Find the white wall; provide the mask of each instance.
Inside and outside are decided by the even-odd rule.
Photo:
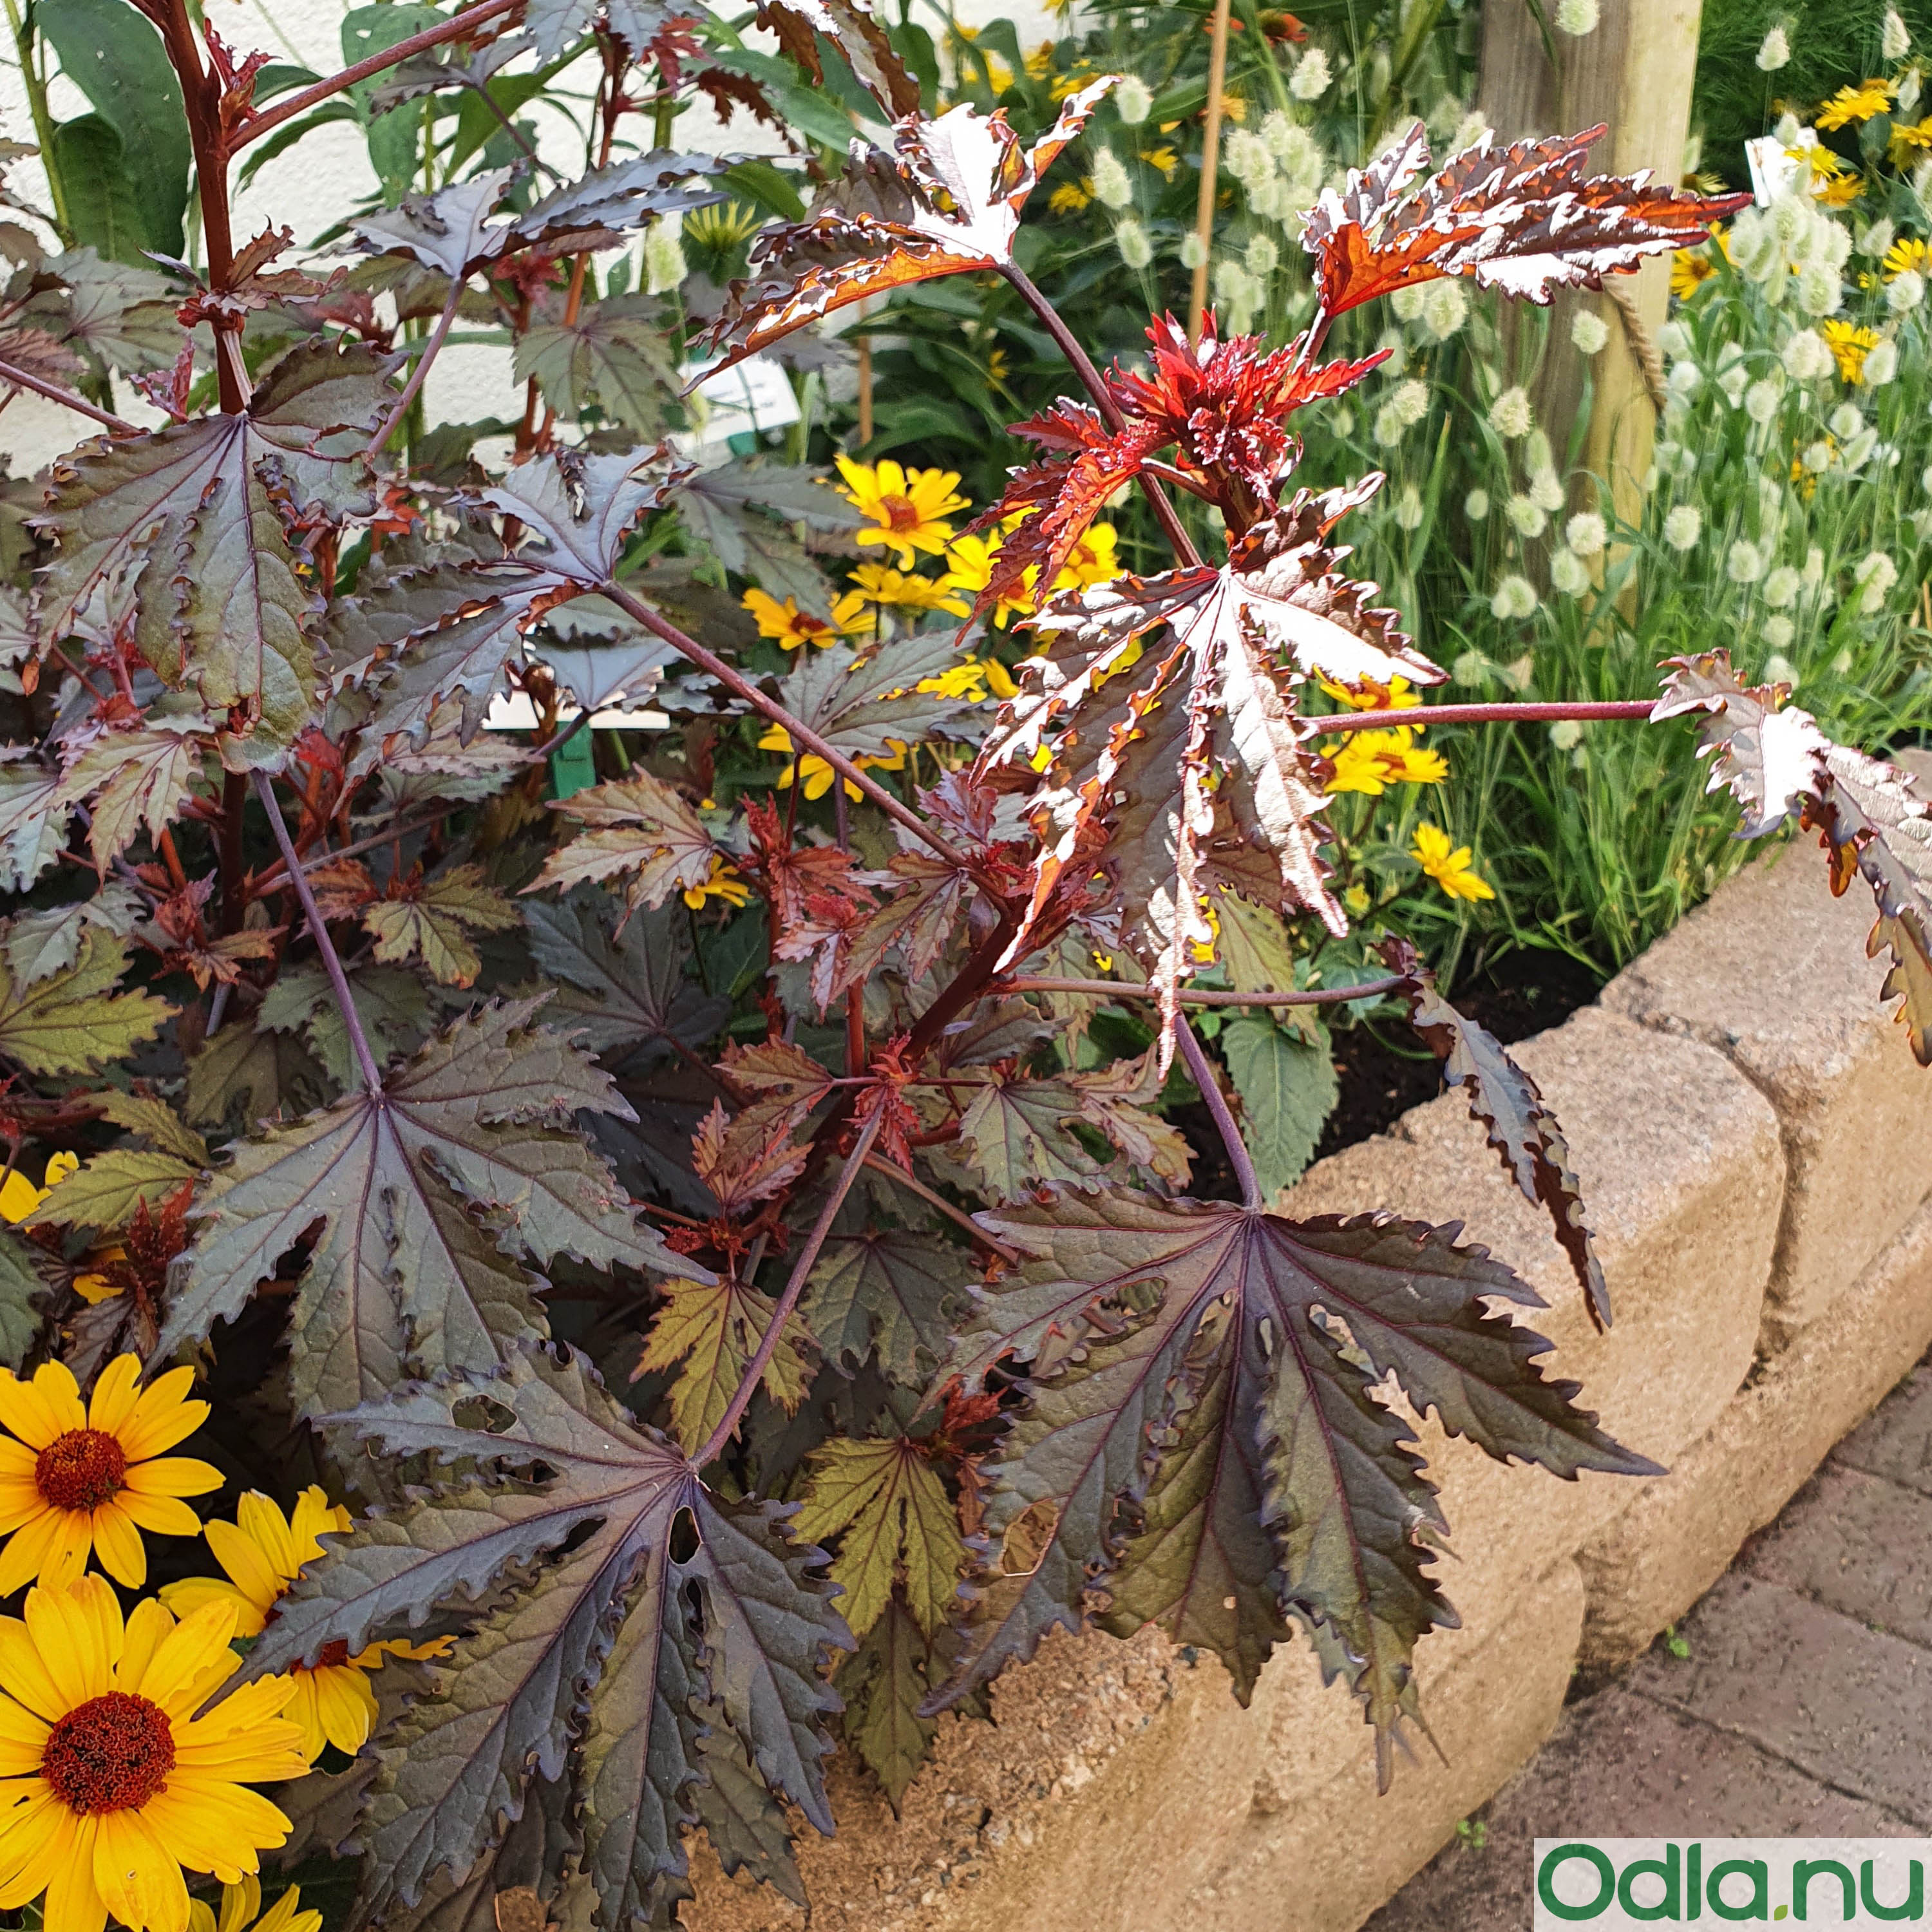
[[[320,127],[265,167],[237,200],[237,236],[252,235],[268,224],[291,226],[300,246],[325,232],[376,188],[361,131],[349,123]],[[339,27],[352,0],[208,0],[210,18],[226,41],[244,52],[259,48],[325,74],[343,65]],[[519,413],[521,401],[510,384],[508,350],[458,345],[440,356],[426,385],[431,419],[462,420]],[[28,474],[80,440],[88,427],[68,412],[32,394],[20,395],[0,415],[0,446],[10,474]],[[770,133],[742,112],[722,127],[701,106],[680,118],[676,139],[681,146],[716,151],[771,152],[779,146]],[[1040,0],[958,0],[957,16],[969,23],[1004,16],[1016,20],[1024,46],[1054,35],[1056,26]],[[532,104],[543,158],[567,174],[580,172],[585,163],[582,139],[560,113]],[[31,142],[34,134],[21,76],[11,62],[0,66],[0,136]],[[9,182],[32,202],[46,206],[44,179],[37,160],[26,160],[10,172]],[[86,100],[71,84],[56,76],[51,105],[56,121],[88,112]],[[140,421],[160,419],[136,399],[122,399],[122,412]],[[587,94],[594,76],[586,74],[580,84]]]

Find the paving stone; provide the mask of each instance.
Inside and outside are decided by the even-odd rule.
[[[1811,1324],[1751,1375],[1704,1438],[1674,1456],[1668,1478],[1642,1484],[1631,1507],[1579,1555],[1591,1599],[1582,1649],[1584,1664],[1594,1676],[1624,1666],[1718,1580],[1748,1535],[1772,1520],[1846,1431],[1867,1416],[1932,1343],[1932,1204],[1928,1204],[1836,1304],[1832,1318]],[[1900,1419],[1888,1425],[1888,1454],[1903,1463],[1918,1454],[1909,1425]]]
[[[1753,1541],[1738,1568],[1747,1575],[1796,1590],[1869,1626],[1921,1645],[1932,1645],[1932,1508],[1923,1497],[1888,1479],[1856,1468],[1828,1465],[1794,1499],[1778,1523]]]
[[[1914,1828],[1892,1811],[1834,1789],[1756,1745],[1618,1684],[1572,1707],[1544,1750],[1478,1814],[1486,1839],[1480,1852],[1454,1841],[1366,1924],[1363,1932],[1525,1932],[1532,1921],[1533,1842],[1538,1837],[1909,1836]]]
[[[1754,862],[1610,983],[1603,1004],[1657,1030],[1694,1037],[1726,1053],[1778,1109],[1789,1172],[1783,1226],[1767,1301],[1772,1340],[1828,1314],[1835,1297],[1932,1192],[1932,1084],[1878,994],[1889,962],[1867,958],[1864,944],[1874,917],[1870,895],[1862,889],[1834,898],[1813,842],[1802,839]]]
[[[1932,1497],[1932,1367],[1921,1365],[1891,1394],[1868,1420],[1848,1436],[1834,1452],[1834,1461],[1882,1477]]]
[[[1732,1572],[1705,1599],[1679,1629],[1690,1654],[1679,1660],[1659,1646],[1637,1662],[1628,1681],[1631,1688],[1754,1743],[1844,1791],[1888,1808],[1923,1826],[1932,1825],[1932,1789],[1926,1778],[1925,1738],[1932,1735],[1932,1651],[1878,1631],[1784,1586]]]

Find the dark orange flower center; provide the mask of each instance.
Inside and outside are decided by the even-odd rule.
[[[162,1790],[176,1760],[172,1727],[164,1711],[144,1697],[112,1691],[80,1704],[57,1722],[49,1736],[41,1773],[58,1798],[76,1814],[100,1814],[140,1807]]]
[[[91,1511],[110,1499],[123,1487],[127,1469],[126,1456],[120,1444],[112,1435],[89,1429],[67,1432],[39,1453],[35,1468],[35,1481],[43,1498],[58,1509]]]
[[[346,1640],[335,1640],[326,1645],[318,1657],[315,1668],[338,1667],[346,1664],[349,1660],[349,1652]]]
[[[902,495],[887,494],[880,496],[879,502],[890,529],[897,532],[908,532],[917,530],[924,520],[919,508],[908,498]]]

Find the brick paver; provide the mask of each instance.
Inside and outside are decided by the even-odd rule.
[[[1661,1640],[1618,1682],[1571,1705],[1554,1736],[1453,1843],[1367,1923],[1368,1932],[1526,1932],[1531,1924],[1531,1844],[1537,1836],[1919,1836],[1932,1831],[1932,1358],[1928,1358],[1830,1457],[1773,1526],[1755,1538],[1676,1633],[1683,1656]]]

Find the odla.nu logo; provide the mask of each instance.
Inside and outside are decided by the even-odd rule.
[[[1534,1932],[1586,1923],[1606,1932],[1658,1924],[1792,1922],[1839,1927],[1874,1928],[1927,1922],[1925,1871],[1932,1865],[1932,1840],[1907,1839],[1538,1839],[1534,1844]]]

